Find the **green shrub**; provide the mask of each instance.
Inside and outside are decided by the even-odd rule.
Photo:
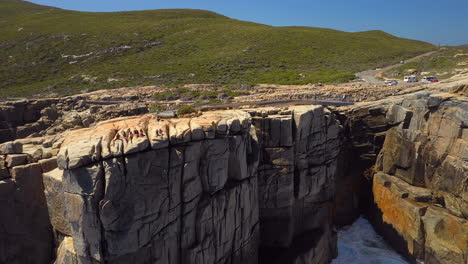
[[[153,98],[157,100],[167,100],[176,99],[178,97],[177,94],[170,92],[160,92],[153,95]]]
[[[200,95],[210,98],[217,98],[218,94],[218,91],[204,91],[200,93],[202,94]]]
[[[148,107],[150,111],[155,112],[159,112],[163,110],[158,106],[151,106],[149,107]]]
[[[197,91],[187,91],[180,94],[182,96],[188,97],[186,96],[195,97],[199,97],[201,93]]]
[[[212,105],[211,104],[213,105],[220,104],[223,102],[221,100],[217,99],[210,99],[208,103],[208,104]]]
[[[181,106],[177,111],[177,115],[184,116],[182,115],[187,115],[192,113],[196,113],[197,111],[193,106],[185,105],[183,106]]]

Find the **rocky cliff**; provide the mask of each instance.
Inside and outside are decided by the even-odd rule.
[[[67,239],[58,254],[61,260],[63,255],[69,255],[80,263],[99,263],[103,262],[120,263],[217,263],[221,262],[254,263],[257,255],[258,237],[258,209],[255,147],[248,113],[233,110],[229,115],[218,113],[192,119],[179,119],[174,121],[158,120],[152,115],[109,122],[88,131],[78,131],[67,136],[58,157],[59,168],[64,169],[63,182],[65,209],[70,227],[71,238]],[[83,139],[82,134],[87,132],[87,137]]]
[[[12,101],[0,103],[0,143],[28,137],[35,137],[51,135],[55,135],[70,129],[89,127],[100,121],[123,116],[130,116],[147,113],[148,111],[147,106],[129,102],[120,104],[105,105],[106,101],[100,102],[105,104],[91,104],[84,97],[76,96],[59,99],[46,99],[28,100]]]
[[[468,126],[468,100],[462,89],[455,89],[458,93],[432,92],[421,92],[351,107],[337,113],[345,128],[344,156],[352,165],[343,167],[346,172],[338,177],[335,222],[338,224],[349,223],[358,208],[370,218],[375,226],[391,245],[411,261],[421,260],[427,263],[466,263],[468,250],[467,196],[468,192],[468,148],[466,135]]]
[[[332,229],[332,207],[337,156],[339,152],[338,125],[331,112],[322,107],[301,106],[288,109],[259,109],[244,111],[209,112],[199,117],[190,119],[161,120],[152,115],[108,121],[92,129],[73,131],[65,137],[58,159],[59,169],[44,176],[49,186],[64,194],[49,198],[49,207],[60,208],[51,219],[55,231],[65,236],[58,250],[58,261],[126,263],[133,260],[139,263],[257,263],[259,243],[268,251],[278,248],[284,251],[295,251],[294,243],[304,232],[312,232],[314,239],[307,244],[300,254],[295,254],[288,261],[327,262],[336,255],[336,236]]]
[[[43,173],[47,173],[57,167],[56,159],[52,158],[48,159],[36,158],[26,152],[28,151],[21,142],[0,144],[0,202],[1,206],[0,229],[0,263],[49,263],[53,256],[54,244],[54,240],[47,207],[43,184]]]
[[[406,97],[400,101],[395,101],[387,113],[389,120],[398,125],[389,130],[375,167],[377,172],[374,177],[373,188],[374,200],[381,214],[382,228],[393,241],[399,240],[398,248],[412,257],[424,260],[425,263],[468,263],[468,98],[444,93],[420,93]]]
[[[468,161],[467,134],[468,100],[465,96],[438,92],[422,92],[344,108],[330,109],[320,106],[298,106],[205,112],[196,118],[161,119],[151,114],[113,119],[89,128],[70,131],[51,136],[21,140],[0,144],[0,195],[6,217],[0,218],[0,262],[19,263],[197,263],[327,263],[336,256],[336,235],[332,226],[349,224],[361,213],[367,213],[377,228],[395,248],[412,260],[421,259],[428,263],[466,263],[468,228],[467,218]],[[32,254],[22,254],[26,249]]]
[[[335,178],[337,171],[338,156],[340,152],[340,128],[339,123],[330,111],[323,107],[299,106],[283,109],[262,109],[248,110],[252,117],[252,122],[256,129],[260,154],[258,173],[258,184],[260,215],[261,245],[264,249],[262,258],[265,263],[317,263],[326,263],[336,255],[336,233],[332,230],[333,206],[333,201],[335,197]]]

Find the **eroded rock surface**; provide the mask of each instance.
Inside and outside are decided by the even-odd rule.
[[[332,110],[319,106],[302,106],[206,112],[200,117],[162,120],[151,114],[107,120],[92,127],[36,138],[29,138],[0,144],[0,198],[3,206],[0,221],[0,262],[14,263],[169,263],[258,263],[260,254],[262,263],[328,263],[336,254],[336,234],[331,226],[352,223],[366,203],[374,202],[377,210],[373,221],[400,252],[429,263],[467,263],[467,184],[468,100],[461,93],[420,92],[414,94]],[[70,122],[62,129],[85,127],[92,123],[75,116],[75,112],[96,111],[81,101],[65,114]],[[63,116],[47,108],[39,115],[62,122]],[[28,120],[36,119],[32,113]]]
[[[251,132],[250,116],[244,111],[232,111],[228,114],[213,112],[194,119],[160,120],[151,115],[106,122],[92,130],[70,133],[64,141],[58,160],[60,167],[65,170],[63,181],[66,211],[70,224],[76,258],[81,263],[107,262],[116,263],[256,263],[259,238],[257,183],[256,171],[257,163],[255,134]],[[84,139],[81,133],[88,133]],[[72,252],[68,249],[64,254]]]
[[[407,97],[391,106],[386,116],[397,125],[386,133],[386,139],[376,165],[377,173],[374,177],[373,193],[375,202],[381,213],[381,217],[388,233],[395,233],[403,239],[400,250],[427,263],[466,263],[468,259],[468,148],[468,101],[466,97],[442,93],[418,93]]]
[[[145,105],[129,102],[109,105],[101,104],[106,102],[99,102],[87,101],[86,98],[79,96],[71,96],[73,97],[14,101],[0,103],[0,143],[28,137],[36,137],[50,135],[55,135],[70,129],[75,129],[89,127],[101,121],[123,116],[129,116],[147,113],[149,111]]]
[[[130,118],[122,118],[103,123],[95,128],[70,132],[64,140],[58,158],[59,167],[64,169],[63,184],[66,210],[64,214],[69,220],[74,249],[79,262],[100,262],[125,263],[132,260],[141,263],[257,263],[259,242],[265,247],[292,251],[295,241],[305,232],[315,232],[312,237],[316,242],[307,244],[301,254],[300,263],[328,262],[336,255],[336,235],[332,228],[332,203],[334,196],[334,184],[339,148],[339,124],[330,111],[318,106],[300,106],[284,110],[270,109],[209,112],[197,118],[161,120],[152,115]],[[65,243],[59,248],[64,251]]]
[[[49,263],[53,260],[54,242],[44,190],[42,179],[42,174],[53,167],[53,161],[43,162],[33,158],[31,155],[26,153],[26,149],[21,142],[8,142],[10,143],[0,144],[0,200],[1,207],[0,228],[0,263]]]

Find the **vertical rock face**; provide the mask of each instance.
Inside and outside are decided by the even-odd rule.
[[[375,175],[373,189],[375,203],[380,210],[382,223],[390,237],[402,239],[400,250],[416,258],[422,259],[427,263],[467,263],[468,259],[468,105],[468,98],[439,93],[433,94],[420,93],[406,97],[393,105],[387,113],[387,117],[396,124],[387,134],[385,142],[375,167],[379,172]]]
[[[199,118],[168,121],[158,121],[152,116],[146,116],[103,124],[92,131],[85,140],[79,133],[70,135],[65,141],[58,158],[60,167],[65,169],[63,181],[66,212],[70,225],[72,241],[68,238],[60,245],[58,262],[75,259],[80,263],[226,263],[256,263],[259,237],[257,182],[256,176],[258,157],[255,133],[251,133],[250,116],[243,111],[232,111],[228,114],[214,112]],[[73,251],[68,245],[73,243]]]
[[[258,263],[259,242],[266,248],[278,248],[284,252],[294,252],[299,244],[301,248],[287,262],[308,263],[326,263],[336,255],[336,234],[331,230],[332,205],[339,147],[339,126],[331,113],[322,107],[304,106],[282,111],[249,111],[254,117],[243,111],[210,112],[200,117],[189,119],[159,120],[150,115],[133,118],[123,118],[103,123],[96,128],[69,133],[63,143],[58,158],[59,167],[64,170],[61,183],[56,170],[44,176],[48,183],[64,193],[50,198],[55,209],[52,221],[55,230],[65,236],[58,249],[57,263],[106,263]]]
[[[372,169],[385,139],[386,131],[392,127],[393,123],[387,118],[386,113],[395,100],[384,100],[376,103],[354,106],[350,108],[336,113],[338,117],[344,126],[342,139],[342,152],[339,158],[339,167],[335,182],[336,184],[335,214],[334,223],[340,226],[348,225],[354,222],[372,203],[372,181],[368,180],[372,177]]]
[[[310,241],[302,241],[302,251],[295,254],[301,256],[296,263],[324,263],[329,261],[336,255],[336,235],[331,230],[332,220],[332,205],[335,194],[334,184],[337,167],[337,158],[340,151],[340,141],[338,137],[340,129],[337,121],[329,111],[322,107],[316,106],[297,106],[284,111],[271,109],[259,109],[250,111],[252,116],[261,148],[259,170],[258,169],[261,238],[262,246],[268,248],[283,248],[272,250],[278,252],[295,251],[301,234],[309,231]],[[291,260],[273,259],[269,263],[281,262],[286,263]],[[266,250],[266,254],[270,254],[270,250]]]
[[[11,142],[0,145],[0,202],[1,206],[0,213],[0,263],[50,263],[53,257],[53,242],[52,229],[50,224],[47,206],[44,194],[44,189],[42,181],[42,173],[46,171],[47,167],[42,167],[40,163],[33,161],[31,156],[23,152],[22,144],[18,142]]]

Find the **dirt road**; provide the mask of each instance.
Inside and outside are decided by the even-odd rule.
[[[396,67],[401,66],[400,62],[397,64],[391,65],[380,69],[378,70],[369,70],[357,73],[356,74],[358,77],[366,82],[371,85],[385,85],[385,83],[377,78],[380,77],[382,73]],[[437,51],[430,51],[432,52],[425,53],[412,58],[407,60],[405,60],[405,63],[413,62],[418,60],[424,57],[431,55]]]

